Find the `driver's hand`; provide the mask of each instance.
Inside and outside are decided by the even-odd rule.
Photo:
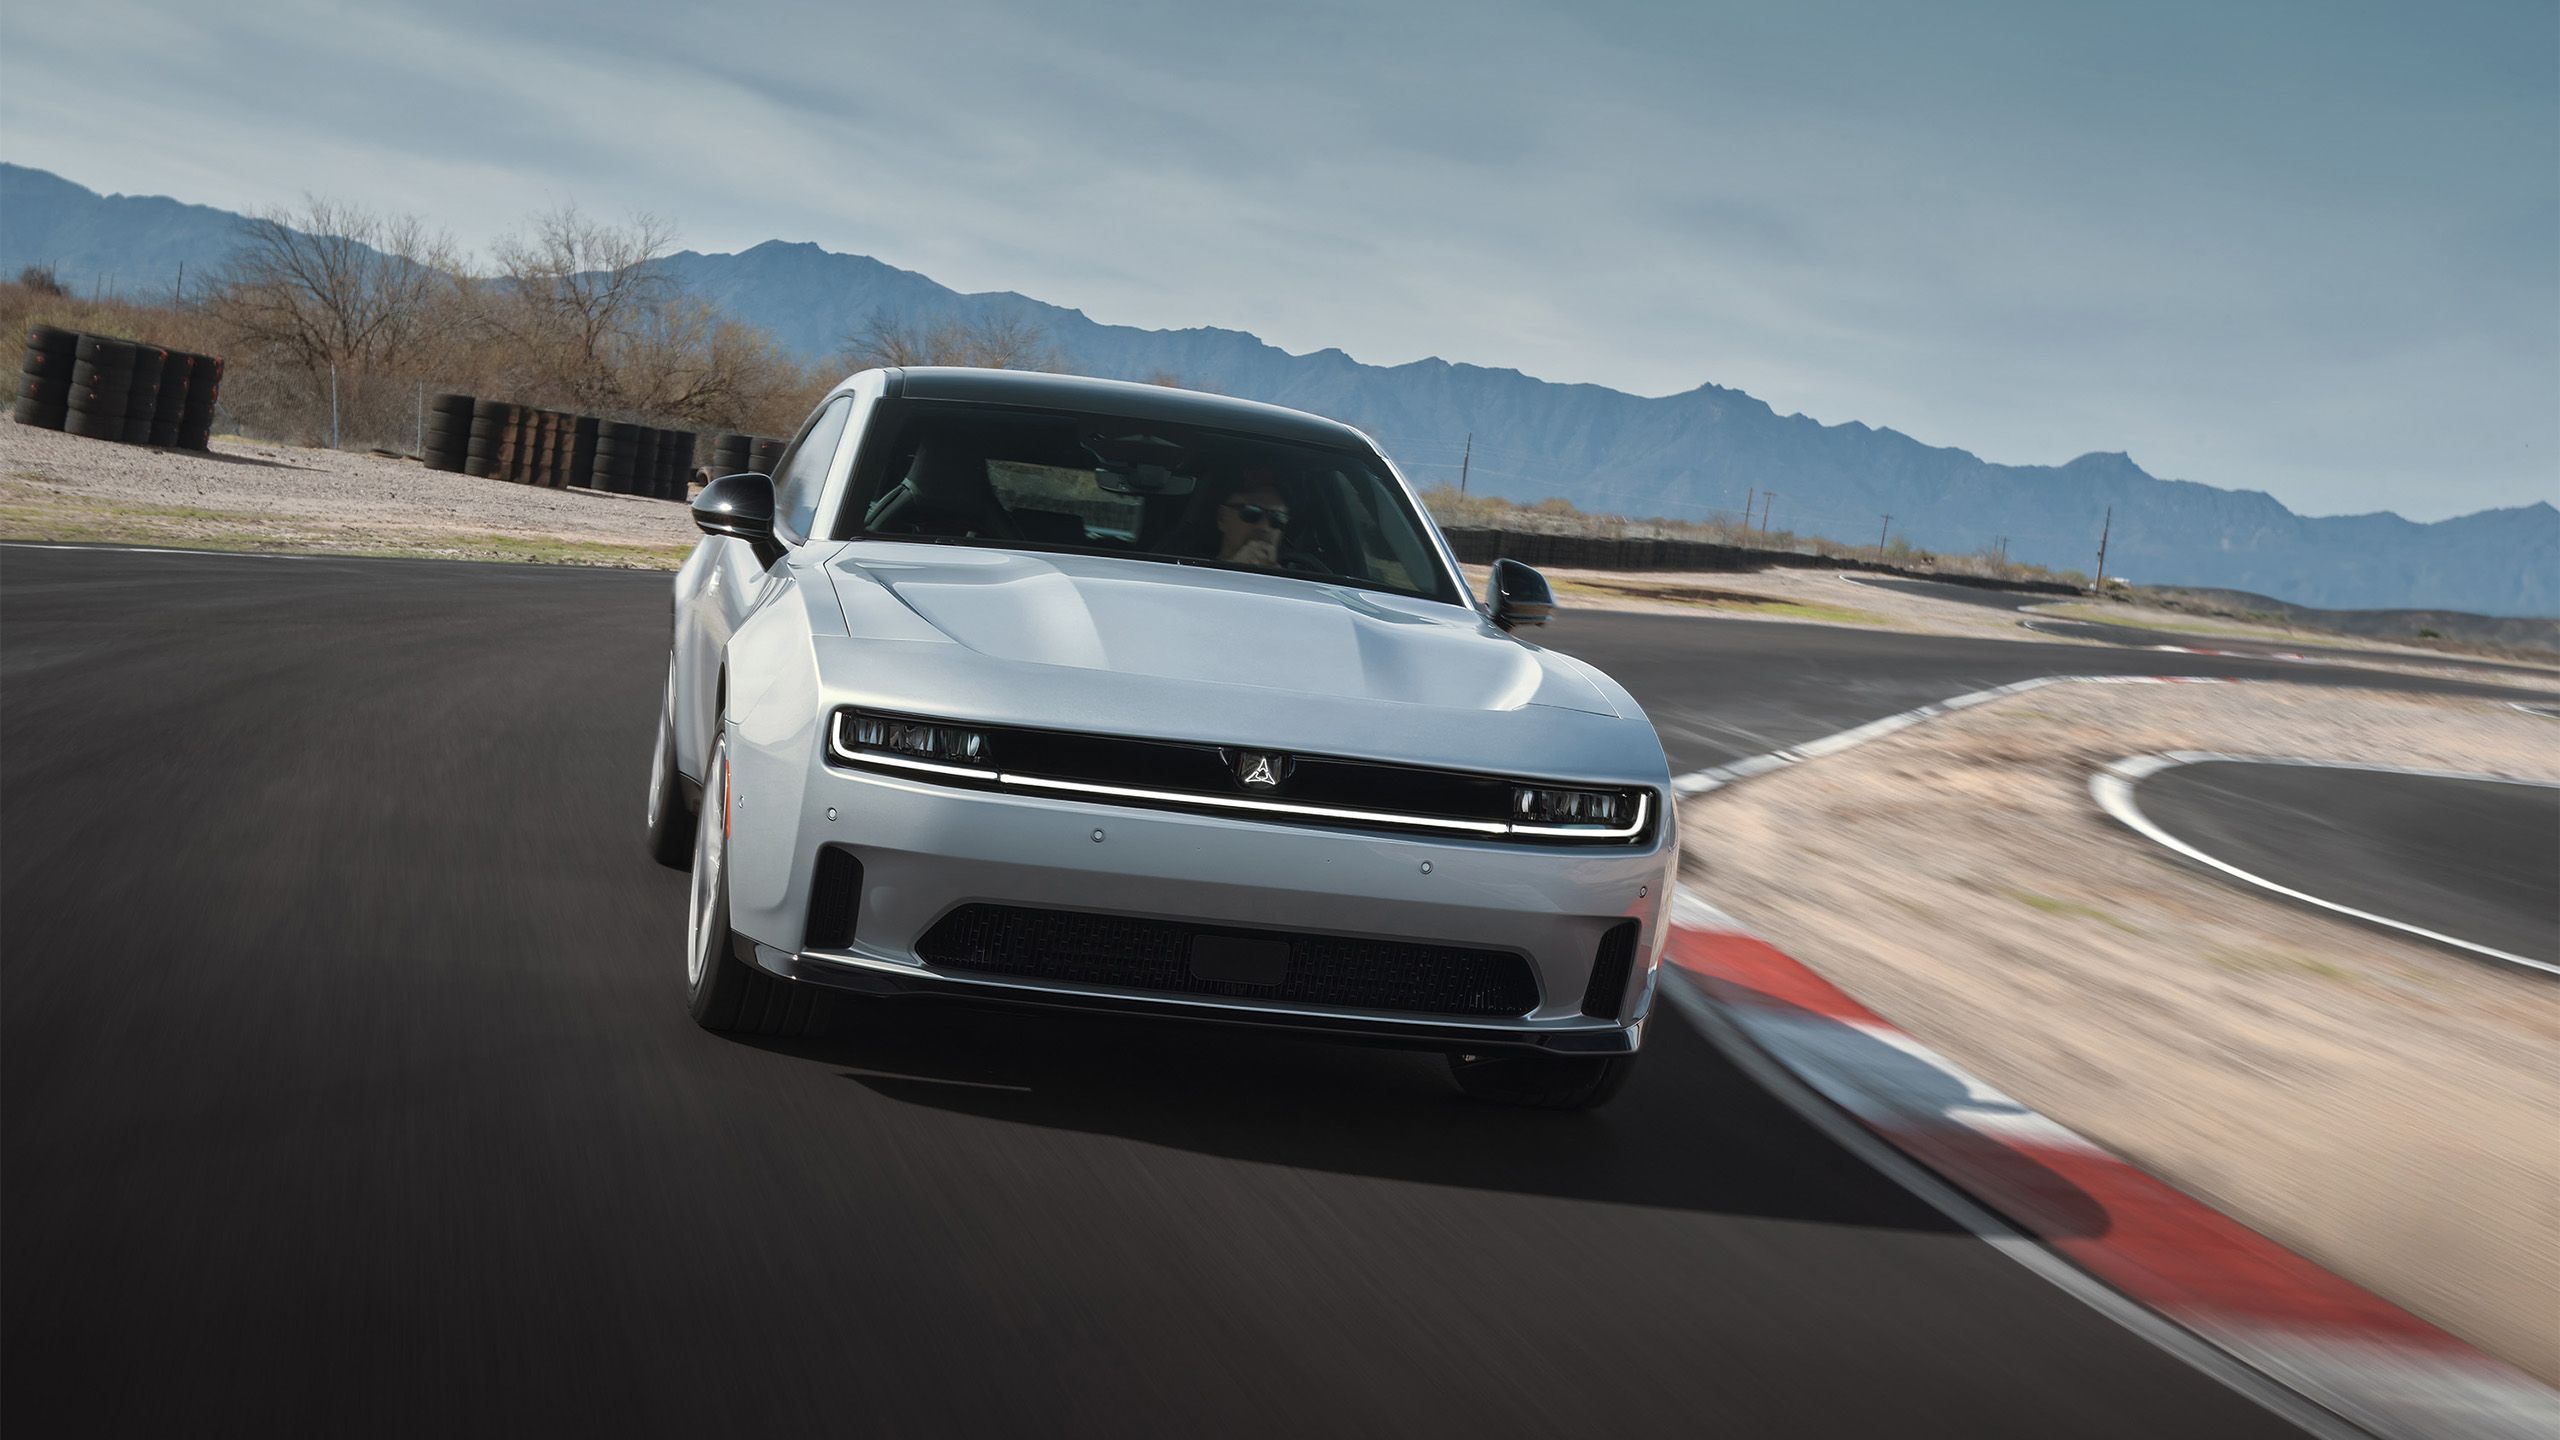
[[[1270,568],[1276,568],[1278,564],[1278,548],[1276,540],[1261,536],[1256,536],[1239,546],[1229,558],[1229,563]]]

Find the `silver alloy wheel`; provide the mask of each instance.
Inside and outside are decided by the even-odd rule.
[[[718,900],[725,861],[727,794],[726,745],[724,736],[716,742],[705,773],[704,802],[700,808],[692,868],[688,930],[687,971],[689,990],[700,990],[718,957],[711,950],[726,943],[726,935],[707,933],[715,929],[725,932],[726,926],[712,926],[712,913]]]

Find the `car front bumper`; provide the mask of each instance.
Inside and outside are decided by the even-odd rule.
[[[1363,1041],[1443,1049],[1605,1054],[1635,1050],[1650,1003],[1677,840],[1667,816],[1649,845],[1555,847],[1321,828],[957,788],[833,764],[763,772],[741,765],[730,867],[732,922],[758,965],[784,977],[882,997],[936,997],[1276,1027]],[[1523,1014],[1493,1017],[1328,1008],[1241,996],[1130,989],[936,967],[919,958],[918,943],[945,914],[973,903],[1504,951],[1523,956],[1538,986],[1537,1006]],[[851,944],[809,944],[807,923],[819,852],[829,846],[850,851],[863,868]],[[1584,1014],[1585,994],[1605,931],[1630,918],[1639,924],[1633,963],[1614,1014]],[[793,809],[788,817],[761,810],[767,795]]]

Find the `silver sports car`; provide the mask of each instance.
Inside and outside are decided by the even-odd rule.
[[[941,997],[1276,1027],[1446,1052],[1466,1093],[1551,1108],[1599,1104],[1626,1079],[1648,1014],[1676,848],[1667,760],[1652,726],[1623,689],[1591,666],[1517,638],[1552,609],[1548,586],[1527,566],[1497,560],[1483,606],[1406,483],[1360,431],[1301,412],[1170,388],[1016,372],[913,368],[852,375],[818,405],[771,476],[735,475],[710,483],[693,505],[704,539],[680,571],[647,813],[652,852],[693,875],[687,958],[692,1015],[710,1030],[796,1034],[821,990],[874,998]]]

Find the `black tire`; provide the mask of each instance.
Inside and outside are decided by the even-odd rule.
[[[66,377],[23,374],[13,398],[33,398],[52,405],[66,405],[71,388]]]
[[[693,899],[689,907],[688,960],[689,1012],[708,1031],[789,1038],[814,1032],[820,1019],[819,995],[810,987],[770,975],[738,955],[743,944],[729,927],[725,805],[727,750],[725,735],[715,733],[710,761],[706,766],[704,800],[695,829],[692,863]]]
[[[67,433],[91,439],[114,441],[121,439],[123,420],[121,413],[96,414],[70,406],[66,411],[64,428]]]
[[[133,342],[110,337],[83,333],[78,338],[74,353],[77,360],[103,366],[130,365],[133,356],[139,347]]]
[[[493,474],[493,464],[486,456],[473,455],[465,457],[462,467],[462,473],[471,478],[491,478]]]
[[[1551,1057],[1506,1054],[1471,1055],[1452,1053],[1448,1058],[1452,1077],[1459,1089],[1472,1098],[1523,1108],[1562,1110],[1591,1109],[1605,1104],[1621,1090],[1635,1067],[1636,1055]]]
[[[22,360],[22,373],[28,376],[41,376],[59,379],[66,383],[77,361],[70,353],[48,353],[29,349]]]
[[[81,388],[97,388],[121,390],[129,387],[135,378],[136,368],[131,360],[119,365],[99,366],[87,361],[76,362],[69,371],[71,385]]]
[[[694,807],[687,804],[676,756],[672,708],[674,673],[672,656],[664,686],[652,761],[652,773],[646,813],[646,836],[650,855],[661,864],[680,869],[689,867],[695,842],[694,828],[699,818]]]
[[[49,325],[38,324],[30,327],[25,336],[26,347],[30,353],[40,352],[49,355],[75,356],[81,336],[78,332]]]
[[[14,403],[11,416],[19,424],[54,430],[63,430],[68,414],[67,406],[59,403],[48,403],[22,396]]]

